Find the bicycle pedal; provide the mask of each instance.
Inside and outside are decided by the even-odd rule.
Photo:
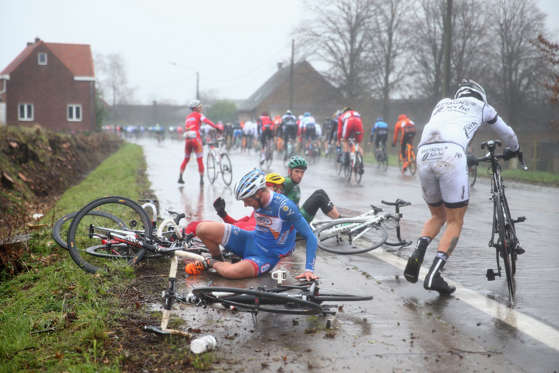
[[[487,280],[490,281],[494,281],[496,276],[501,274],[495,273],[493,269],[487,269],[486,276]]]
[[[516,224],[517,223],[523,222],[527,219],[526,218],[525,216],[521,216],[516,219],[512,222]]]

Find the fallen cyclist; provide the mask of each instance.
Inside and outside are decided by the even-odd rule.
[[[337,219],[342,217],[327,194],[323,189],[316,189],[303,204],[300,210],[306,221],[310,223],[314,218],[319,209],[321,209],[323,213],[333,219]],[[303,157],[296,155],[289,160],[288,167],[288,174],[283,185],[283,193],[298,206],[300,201],[301,193],[299,185],[307,169],[308,165],[306,161]]]
[[[214,268],[217,273],[223,277],[233,279],[256,277],[271,270],[281,258],[292,254],[295,247],[295,235],[297,230],[306,240],[306,255],[305,272],[295,277],[309,281],[318,278],[314,273],[314,269],[317,246],[317,240],[310,227],[293,202],[283,195],[275,192],[266,186],[264,173],[258,169],[254,169],[243,176],[237,184],[234,191],[237,200],[242,200],[247,207],[253,207],[256,225],[254,231],[246,230],[227,223],[204,221],[196,225],[196,234],[207,247],[214,258],[221,256],[219,245],[232,252],[242,258],[239,262],[229,263],[214,259],[207,259],[202,262],[197,262],[186,264],[185,271],[192,275],[198,274],[210,268]]]

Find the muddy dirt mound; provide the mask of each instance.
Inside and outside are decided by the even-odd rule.
[[[0,128],[0,266],[5,252],[1,245],[7,238],[26,231],[26,224],[31,220],[34,213],[46,211],[57,197],[61,195],[68,187],[77,183],[103,160],[119,148],[122,140],[113,134],[101,133],[71,135],[52,132],[37,126],[30,128],[10,126]]]

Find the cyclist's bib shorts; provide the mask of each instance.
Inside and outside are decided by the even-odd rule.
[[[363,127],[361,119],[357,117],[350,117],[344,124],[342,131],[342,138],[346,140],[351,137],[355,137],[357,142],[361,143],[363,135]]]
[[[197,158],[199,158],[203,156],[203,149],[202,144],[200,139],[196,138],[188,138],[185,142],[185,155],[188,156],[193,152],[195,153]]]
[[[266,253],[267,249],[258,247],[255,240],[255,231],[250,231],[244,230],[236,226],[229,224],[225,224],[225,229],[222,244],[226,250],[230,251],[239,256],[243,259],[251,262],[259,275],[269,271],[278,263],[282,256],[281,256],[276,253]]]
[[[469,190],[467,160],[464,150],[460,145],[450,142],[443,142],[420,145],[417,157],[417,169],[423,192],[423,197],[427,204],[434,206],[439,206],[444,203],[445,207],[452,208],[463,207],[467,205],[469,200]]]

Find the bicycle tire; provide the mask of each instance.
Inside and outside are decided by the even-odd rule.
[[[320,249],[336,254],[347,255],[363,253],[376,249],[385,243],[388,237],[386,230],[380,224],[371,224],[366,226],[357,232],[351,232],[346,231],[350,224],[363,223],[371,220],[364,218],[345,218],[338,222],[334,221],[329,224],[324,224],[316,229],[315,234],[318,240],[318,245]],[[355,236],[366,233],[373,237],[368,239],[365,247],[356,247],[353,243],[353,234],[356,233]],[[341,230],[338,232],[335,230]]]
[[[313,296],[312,295],[312,299],[320,303],[325,302],[338,302],[365,301],[371,300],[374,298],[371,296],[360,296],[348,294],[335,294],[323,293],[319,292],[319,295]]]
[[[91,236],[91,226],[96,224],[111,225],[111,221],[93,216],[89,213],[100,207],[105,211],[109,211],[113,215],[124,221],[128,221],[127,228],[123,231],[129,231],[130,234],[140,234],[146,237],[151,237],[153,228],[150,220],[144,209],[135,202],[125,197],[112,196],[97,199],[91,202],[78,211],[69,228],[67,240],[70,254],[75,263],[83,270],[90,273],[95,273],[104,268],[108,263],[106,257],[102,257],[90,255],[86,257],[81,253],[87,253],[88,248],[98,245],[99,239]],[[127,255],[120,255],[115,259],[137,258],[143,256],[144,248],[130,246],[122,247],[128,251]],[[110,228],[121,229],[117,226],[110,226]],[[137,224],[142,225],[136,229]]]
[[[359,172],[359,168],[363,168],[363,172],[364,171],[364,167],[363,158],[361,154],[357,152],[356,155],[356,164],[354,173],[355,175],[355,180],[357,184],[360,184],[362,179],[363,173],[361,173]]]
[[[415,174],[417,170],[417,166],[416,161],[414,156],[413,158],[409,163],[408,168],[412,176],[415,175]]]
[[[209,152],[207,155],[206,164],[206,173],[210,184],[214,184],[215,181],[217,177],[216,162],[213,152]]]
[[[220,166],[221,171],[222,179],[225,185],[229,186],[231,184],[232,180],[232,164],[229,155],[226,153],[222,153],[220,157],[221,157],[221,161]]]
[[[506,219],[500,194],[495,200],[495,205],[497,221],[498,243],[501,258],[505,268],[505,273],[508,291],[509,293],[509,300],[512,304],[515,294],[515,290],[514,275],[512,271],[512,266],[511,262],[512,250],[507,239],[506,224]]]
[[[205,303],[210,304],[219,303],[226,307],[234,307],[243,312],[265,312],[281,314],[302,315],[315,315],[323,312],[321,306],[317,303],[312,302],[286,295],[258,290],[220,287],[200,287],[193,289],[192,293]],[[217,296],[212,293],[231,293],[231,295],[226,297],[223,295]]]
[[[468,170],[470,181],[470,187],[473,187],[476,182],[477,178],[477,166],[470,166]]]
[[[65,215],[61,218],[57,220],[53,226],[52,235],[53,238],[58,245],[65,249],[69,249],[68,248],[67,242],[62,239],[61,230],[62,232],[62,226],[67,222],[75,217],[77,213],[77,211],[70,213]],[[123,228],[126,227],[125,223],[117,217],[108,213],[101,211],[94,211],[90,213],[93,215],[103,216],[113,220]]]

